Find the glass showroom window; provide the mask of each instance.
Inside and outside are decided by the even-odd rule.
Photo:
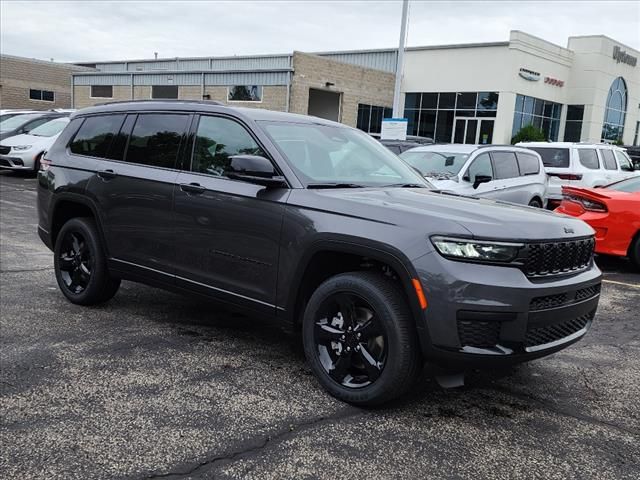
[[[613,142],[622,140],[627,107],[627,89],[625,81],[622,77],[617,77],[610,87],[607,99],[602,134],[602,141]]]
[[[238,85],[228,87],[228,101],[243,101],[262,102],[262,86],[256,85]]]
[[[381,133],[382,118],[392,118],[392,109],[388,107],[376,106],[364,104],[358,104],[357,128],[368,133]]]
[[[496,117],[498,100],[498,92],[464,92],[426,93],[407,93],[405,97],[405,110],[404,115],[408,120],[408,129],[407,134],[428,137],[440,142],[451,142],[454,125],[454,118],[459,117]]]
[[[547,101],[529,96],[517,95],[512,132],[513,137],[523,127],[531,124],[538,128],[542,129],[547,139],[551,141],[558,141],[558,135],[562,105],[554,102]]]

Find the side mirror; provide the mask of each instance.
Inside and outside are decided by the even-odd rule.
[[[274,188],[287,186],[285,179],[278,174],[270,160],[260,156],[250,155],[236,155],[230,157],[230,164],[226,173],[227,178],[245,181],[251,183]]]
[[[477,189],[480,184],[487,183],[492,181],[492,177],[487,175],[476,175],[474,179],[473,188]]]

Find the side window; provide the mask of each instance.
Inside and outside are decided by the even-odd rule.
[[[140,114],[137,119],[131,135],[125,159],[127,162],[166,168],[175,168],[176,161],[182,138],[187,126],[188,115],[180,114]]]
[[[106,158],[120,161],[124,159],[125,151],[130,134],[137,117],[134,113],[127,116],[127,117],[117,135],[112,139],[111,146],[108,151]]]
[[[614,150],[615,157],[617,158],[619,164],[621,169],[627,171],[632,171],[634,170],[630,160],[622,151]]]
[[[105,158],[114,137],[118,132],[124,120],[125,115],[105,115],[103,116],[94,116],[86,118],[70,145],[70,150],[74,154]]]
[[[488,153],[483,153],[474,159],[467,171],[466,177],[469,177],[469,181],[473,182],[476,176],[489,176],[495,179],[494,175],[490,157]]]
[[[500,151],[496,151],[491,153],[496,176],[494,177],[497,179],[506,179],[518,177],[520,174],[515,154],[514,152]]]
[[[605,168],[608,170],[618,170],[617,166],[612,150],[608,149],[601,149],[600,152],[603,158]]]
[[[48,117],[46,118],[40,118],[32,121],[25,125],[22,129],[23,131],[28,133],[29,132],[39,126],[52,120],[53,118]]]
[[[580,160],[581,165],[589,169],[599,169],[599,163],[596,150],[594,149],[585,149],[581,148],[576,150],[578,154],[579,162]]]
[[[267,156],[253,139],[244,127],[235,121],[223,117],[201,116],[198,126],[191,171],[217,176],[224,177],[230,163],[230,156],[241,154]]]
[[[540,173],[540,162],[538,158],[534,155],[527,153],[521,152],[517,152],[517,158],[520,171],[522,175],[534,175]]]

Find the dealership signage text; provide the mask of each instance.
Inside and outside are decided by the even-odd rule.
[[[616,45],[613,50],[613,59],[615,59],[617,63],[624,63],[629,65],[635,67],[637,63],[637,57],[627,54],[626,51],[622,50]]]

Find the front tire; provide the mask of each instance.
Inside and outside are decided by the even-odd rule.
[[[528,205],[535,208],[541,208],[543,207],[542,203],[539,199],[535,198],[533,198],[529,203]]]
[[[100,241],[99,234],[94,221],[89,218],[73,218],[64,224],[57,236],[54,251],[54,264],[56,279],[60,289],[69,301],[75,304],[84,305],[94,305],[105,302],[114,296],[120,285],[120,279],[112,278],[109,274],[106,263],[106,257]]]
[[[336,275],[323,282],[312,295],[304,312],[303,325],[303,340],[305,355],[315,376],[323,387],[336,398],[356,405],[369,406],[381,404],[400,396],[411,388],[422,366],[422,362],[412,316],[405,297],[396,283],[383,275],[372,272],[353,272]]]
[[[637,269],[640,270],[640,231],[634,239],[631,244],[629,248],[629,256],[630,260],[634,263]]]

